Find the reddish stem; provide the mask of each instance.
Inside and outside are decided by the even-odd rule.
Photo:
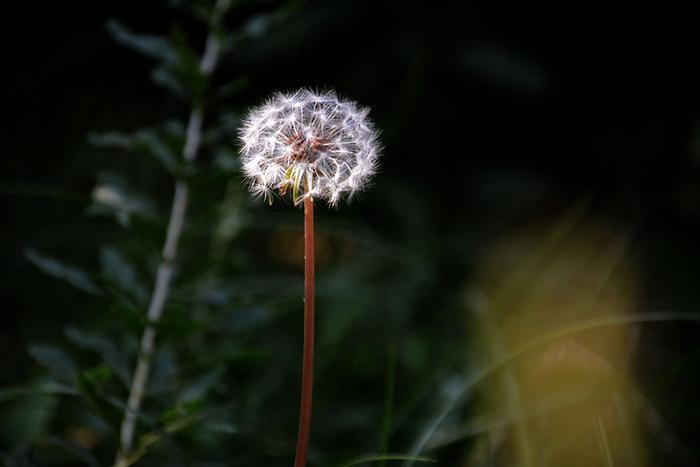
[[[294,467],[305,467],[307,458],[307,452],[310,428],[312,408],[314,352],[314,309],[315,295],[314,291],[315,283],[314,256],[314,232],[313,199],[308,195],[304,199],[304,270],[305,276],[304,289],[304,326],[302,379],[299,428],[296,453]]]

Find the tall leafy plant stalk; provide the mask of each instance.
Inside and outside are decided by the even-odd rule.
[[[179,178],[175,184],[174,194],[161,261],[158,266],[154,288],[147,311],[147,322],[140,341],[139,355],[131,383],[125,412],[120,429],[119,449],[116,455],[115,466],[122,467],[129,465],[128,458],[132,451],[137,417],[143,400],[150,369],[150,364],[154,353],[157,331],[156,327],[161,319],[169,294],[178,245],[185,222],[189,193],[188,184]],[[199,71],[204,79],[209,79],[219,60],[221,45],[217,24],[229,5],[229,0],[217,0],[211,16],[211,30],[206,40],[205,48],[199,63]],[[186,164],[192,164],[198,155],[202,134],[203,104],[195,98],[189,116],[182,155]]]
[[[291,198],[295,206],[304,205],[304,320],[302,378],[298,436],[294,467],[306,466],[312,414],[314,349],[315,276],[314,259],[314,199],[323,199],[335,207],[343,198],[349,198],[367,186],[369,180],[376,171],[380,149],[377,132],[368,118],[369,109],[359,107],[356,103],[340,99],[334,92],[315,92],[304,88],[290,94],[276,93],[265,103],[249,111],[240,132],[242,165],[249,187],[253,194],[263,197],[271,203],[275,192],[283,197],[291,190]]]

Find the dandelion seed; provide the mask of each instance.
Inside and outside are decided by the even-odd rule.
[[[369,109],[360,108],[355,102],[341,100],[332,92],[317,93],[306,89],[301,89],[291,94],[278,93],[263,104],[251,110],[245,120],[239,135],[242,144],[241,155],[243,171],[252,194],[265,197],[271,203],[274,191],[283,196],[290,191],[294,204],[300,204],[305,197],[324,199],[331,205],[335,205],[342,199],[349,198],[366,187],[376,170],[380,149],[377,132],[368,118]]]

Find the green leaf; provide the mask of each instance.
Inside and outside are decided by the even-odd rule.
[[[131,188],[123,177],[106,172],[99,175],[99,181],[92,192],[93,203],[88,209],[88,214],[100,214],[109,215],[115,218],[122,226],[127,227],[130,225],[131,217],[136,216],[148,219],[152,219],[156,217],[156,211],[155,204],[147,195],[137,192]]]
[[[65,329],[66,336],[75,344],[82,348],[94,351],[100,355],[103,360],[121,380],[127,386],[130,381],[130,373],[128,364],[124,352],[119,350],[112,342],[105,338],[98,336],[85,334],[75,328],[70,327]]]
[[[122,291],[134,297],[140,306],[145,306],[148,299],[148,291],[133,265],[114,247],[108,246],[101,249],[99,259],[103,276]]]
[[[185,85],[180,78],[174,71],[172,68],[164,66],[159,66],[154,69],[151,74],[151,79],[157,84],[172,93],[179,98],[184,100],[189,98],[191,94],[190,90]]]
[[[114,433],[119,433],[119,428],[123,412],[113,404],[107,401],[100,395],[96,385],[95,375],[88,372],[85,374],[79,374],[76,381],[76,385],[81,394],[85,399],[92,410]]]
[[[44,273],[67,282],[76,288],[85,292],[93,294],[100,294],[101,292],[97,285],[91,280],[89,275],[84,271],[74,266],[66,264],[54,258],[46,256],[32,249],[27,249],[25,252],[25,257]]]
[[[109,20],[106,25],[107,30],[117,42],[130,48],[146,56],[174,66],[178,64],[178,56],[168,39],[160,36],[145,34],[138,34],[131,31],[123,25],[118,20]]]
[[[176,357],[172,348],[164,347],[160,347],[156,353],[152,356],[151,367],[151,373],[146,390],[146,394],[156,394],[176,392],[178,384],[180,380],[180,368]]]
[[[3,444],[7,442],[16,450],[22,450],[35,442],[47,432],[51,418],[54,413],[57,404],[56,397],[46,393],[26,393],[14,401],[8,407],[4,407],[0,415],[0,431],[3,437]]]
[[[53,346],[37,344],[29,345],[28,353],[38,362],[46,367],[58,379],[65,382],[73,382],[78,372],[77,366],[71,357],[64,351]]]
[[[51,380],[45,380],[25,386],[11,387],[0,390],[0,403],[9,401],[27,396],[36,395],[78,395],[77,391],[70,386]]]
[[[199,418],[205,407],[205,403],[200,400],[195,400],[193,401],[182,404],[167,409],[159,416],[159,422],[167,422],[187,418]]]
[[[242,28],[242,33],[247,37],[253,39],[264,36],[268,31],[272,23],[272,16],[269,14],[259,14],[252,17],[245,22]]]
[[[190,89],[195,102],[201,102],[204,96],[208,83],[208,79],[202,72],[200,66],[200,58],[199,54],[192,46],[184,30],[180,28],[174,28],[171,37],[172,42],[178,58],[178,70],[185,85]]]
[[[142,130],[135,134],[132,145],[134,149],[143,151],[151,155],[163,165],[166,169],[172,173],[176,171],[178,166],[177,157],[163,141],[155,131],[151,130]]]
[[[124,133],[113,131],[109,132],[93,133],[88,134],[88,142],[96,146],[105,147],[112,147],[126,149],[131,149],[133,137]]]
[[[177,169],[178,164],[176,155],[164,142],[156,130],[142,130],[130,135],[114,131],[98,133],[92,133],[88,136],[88,140],[91,144],[102,147],[109,147],[122,149],[135,152],[143,153],[153,157],[165,167],[169,172],[174,173]]]
[[[215,368],[197,379],[185,387],[180,393],[177,399],[177,404],[182,404],[205,399],[207,395],[214,386],[220,379],[224,372],[223,368]]]
[[[163,439],[191,425],[195,420],[194,418],[186,417],[185,418],[169,421],[165,423],[161,429],[157,430],[151,431],[139,437],[135,451],[126,458],[124,465],[128,467],[135,463],[150,451],[152,447],[158,443]]]
[[[239,432],[239,428],[234,424],[230,422],[226,421],[210,421],[204,420],[199,424],[204,428],[215,433],[220,433],[228,435],[235,434]]]
[[[185,137],[186,129],[184,125],[180,120],[175,119],[171,119],[162,123],[161,127],[165,137],[168,140],[174,140],[178,141],[181,147]]]

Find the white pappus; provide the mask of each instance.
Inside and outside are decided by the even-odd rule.
[[[249,111],[238,134],[242,144],[240,152],[243,171],[251,191],[271,202],[274,190],[283,196],[290,189],[293,202],[298,205],[305,197],[323,199],[334,206],[343,198],[349,198],[367,186],[370,179],[377,169],[377,162],[381,149],[378,140],[378,133],[368,118],[369,109],[359,107],[355,102],[340,100],[334,92],[316,92],[306,89],[301,89],[293,93],[276,93],[265,103]]]

